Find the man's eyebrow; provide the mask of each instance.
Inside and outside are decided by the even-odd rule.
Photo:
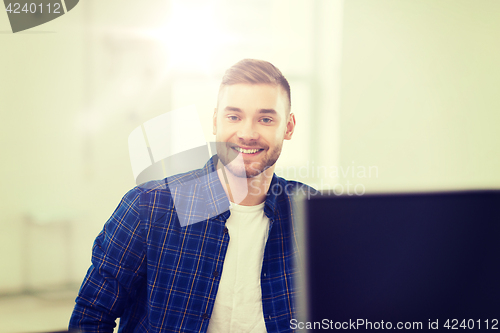
[[[273,109],[260,109],[258,112],[262,114],[268,114],[277,115],[277,111]],[[240,108],[236,107],[228,106],[227,105],[224,109],[225,112],[243,112]]]
[[[271,114],[275,115],[278,113],[273,109],[262,109],[258,111],[260,112],[258,113]]]
[[[240,108],[228,106],[224,108],[224,111],[229,112],[242,112],[242,110]]]

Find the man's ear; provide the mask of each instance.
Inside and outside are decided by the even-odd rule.
[[[217,108],[214,108],[213,121],[213,135],[216,135],[217,129]]]
[[[288,121],[286,125],[286,129],[284,139],[289,140],[291,139],[295,128],[296,122],[295,117],[293,113],[290,113],[289,118],[288,116]]]

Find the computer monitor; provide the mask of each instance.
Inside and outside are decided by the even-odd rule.
[[[379,330],[400,328],[416,330],[448,331],[453,328],[471,330],[500,329],[500,223],[500,191],[462,191],[464,192],[362,195],[358,196],[314,196],[304,202],[303,214],[305,221],[304,230],[300,234],[304,243],[305,284],[307,292],[307,315],[291,325],[304,331],[318,331],[325,329],[354,328]],[[414,324],[421,323],[420,328]]]

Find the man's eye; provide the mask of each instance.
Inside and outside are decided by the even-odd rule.
[[[273,121],[272,118],[263,118],[260,120],[264,123],[268,124],[272,122]]]
[[[237,116],[233,116],[229,115],[231,116],[227,116],[227,119],[230,121],[237,121],[239,118]]]

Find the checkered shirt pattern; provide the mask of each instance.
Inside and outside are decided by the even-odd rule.
[[[112,332],[116,318],[120,317],[119,332],[206,332],[216,296],[229,239],[225,223],[230,214],[229,201],[218,178],[215,166],[218,159],[214,155],[204,168],[158,181],[149,182],[134,188],[126,194],[94,242],[92,253],[92,262],[79,292],[69,326],[71,331],[82,332]],[[298,271],[294,262],[298,249],[293,225],[292,198],[285,189],[308,187],[298,182],[288,181],[274,175],[265,203],[264,212],[270,220],[269,236],[265,249],[261,274],[262,303],[265,323],[268,332],[290,332],[290,321],[295,315],[293,297],[296,291],[293,281]]]

